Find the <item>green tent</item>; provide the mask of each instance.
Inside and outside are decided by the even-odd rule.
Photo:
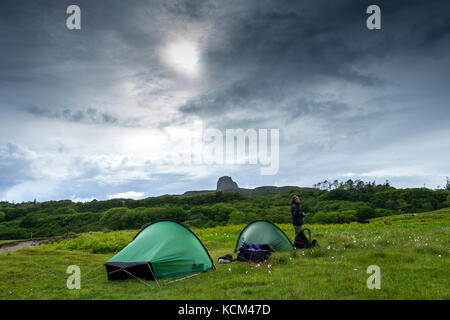
[[[257,243],[258,244],[269,244],[274,251],[289,251],[294,249],[289,239],[283,231],[278,227],[270,222],[263,220],[259,220],[250,223],[242,230],[238,238],[235,249],[236,253],[245,240],[249,244]]]
[[[110,280],[131,278],[129,277],[152,279],[157,279],[169,276],[186,275],[210,270],[214,268],[213,262],[208,252],[200,240],[190,229],[178,222],[170,220],[162,220],[150,224],[141,230],[126,247],[105,263],[107,273]]]

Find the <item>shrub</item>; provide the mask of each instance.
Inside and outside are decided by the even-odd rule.
[[[371,207],[368,205],[361,205],[363,206],[359,206],[357,210],[357,219],[358,221],[362,221],[368,219],[376,217],[375,210]]]
[[[387,209],[377,208],[376,210],[375,208],[375,213],[376,217],[379,217],[391,215],[394,213],[392,211]]]
[[[357,210],[344,210],[346,211],[341,211],[339,216],[340,218],[340,222],[337,223],[348,223],[357,221]]]
[[[128,213],[128,208],[124,207],[120,207],[118,208],[113,208],[106,211],[103,215],[100,220],[100,223],[104,226],[112,230],[119,230],[121,227],[121,220],[122,216]]]
[[[40,222],[38,217],[34,214],[28,214],[28,215],[24,217],[20,223],[20,227],[27,228],[29,228],[36,227],[39,223]]]
[[[244,213],[236,210],[232,212],[229,217],[229,221],[227,221],[231,224],[242,224],[246,223],[246,217]]]
[[[355,210],[347,210],[345,211],[322,212],[320,212],[316,213],[311,219],[313,223],[325,224],[348,223],[353,222],[357,220],[357,211]]]
[[[59,215],[63,214],[66,215],[73,214],[77,214],[77,211],[72,208],[64,207],[56,209],[53,213],[55,215]]]

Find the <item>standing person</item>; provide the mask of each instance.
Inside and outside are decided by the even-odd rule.
[[[305,215],[305,214],[300,212],[299,203],[299,197],[295,194],[292,198],[291,215],[292,213],[292,222],[294,227],[295,233],[295,235],[302,231],[303,219]]]

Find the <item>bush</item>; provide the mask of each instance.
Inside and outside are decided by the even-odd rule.
[[[346,210],[340,212],[340,221],[342,221],[338,223],[348,223],[357,221],[357,210]]]
[[[230,214],[230,216],[228,222],[230,224],[247,224],[253,221],[258,220],[258,218],[256,214],[251,212],[244,212],[246,213],[236,210]]]
[[[361,221],[376,217],[375,210],[371,207],[367,205],[362,206],[358,207],[357,212],[357,220],[360,221]]]
[[[210,207],[209,216],[208,218],[213,221],[220,225],[224,225],[228,222],[230,214],[235,210],[233,207],[227,204],[223,203],[217,203]]]
[[[103,215],[100,220],[100,223],[111,230],[117,230],[121,229],[121,218],[129,212],[128,208],[124,207],[120,207],[118,208],[113,208],[106,211]]]
[[[391,210],[378,208],[376,210],[375,208],[375,213],[376,217],[379,217],[391,215],[394,213]]]
[[[244,213],[240,211],[235,210],[230,214],[229,221],[227,221],[231,224],[242,224],[246,223],[246,217]]]
[[[55,215],[66,215],[77,214],[77,211],[72,208],[64,207],[56,209],[53,213]]]
[[[426,212],[430,211],[433,211],[435,209],[431,203],[430,202],[426,202],[422,204],[421,207],[422,210],[420,210]]]
[[[28,214],[28,215],[24,217],[20,223],[20,227],[27,228],[29,228],[36,227],[39,223],[40,222],[38,217],[34,214]]]
[[[187,214],[182,208],[174,207],[165,208],[167,207],[146,208],[140,207],[133,210],[128,210],[125,214],[120,217],[120,229],[139,229],[148,224],[155,221],[165,219],[169,219],[176,220],[182,222],[186,221]]]
[[[345,211],[323,212],[319,212],[314,215],[311,219],[313,223],[324,224],[348,223],[358,220],[357,219],[357,211],[355,210],[347,210]]]
[[[446,196],[446,200],[447,201],[443,202],[445,206],[446,207],[450,207],[450,191],[447,197]]]

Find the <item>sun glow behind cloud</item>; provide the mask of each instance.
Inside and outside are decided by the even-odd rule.
[[[190,76],[196,76],[199,71],[199,51],[195,44],[186,40],[178,40],[167,45],[162,54],[164,59],[165,63],[177,72]]]

